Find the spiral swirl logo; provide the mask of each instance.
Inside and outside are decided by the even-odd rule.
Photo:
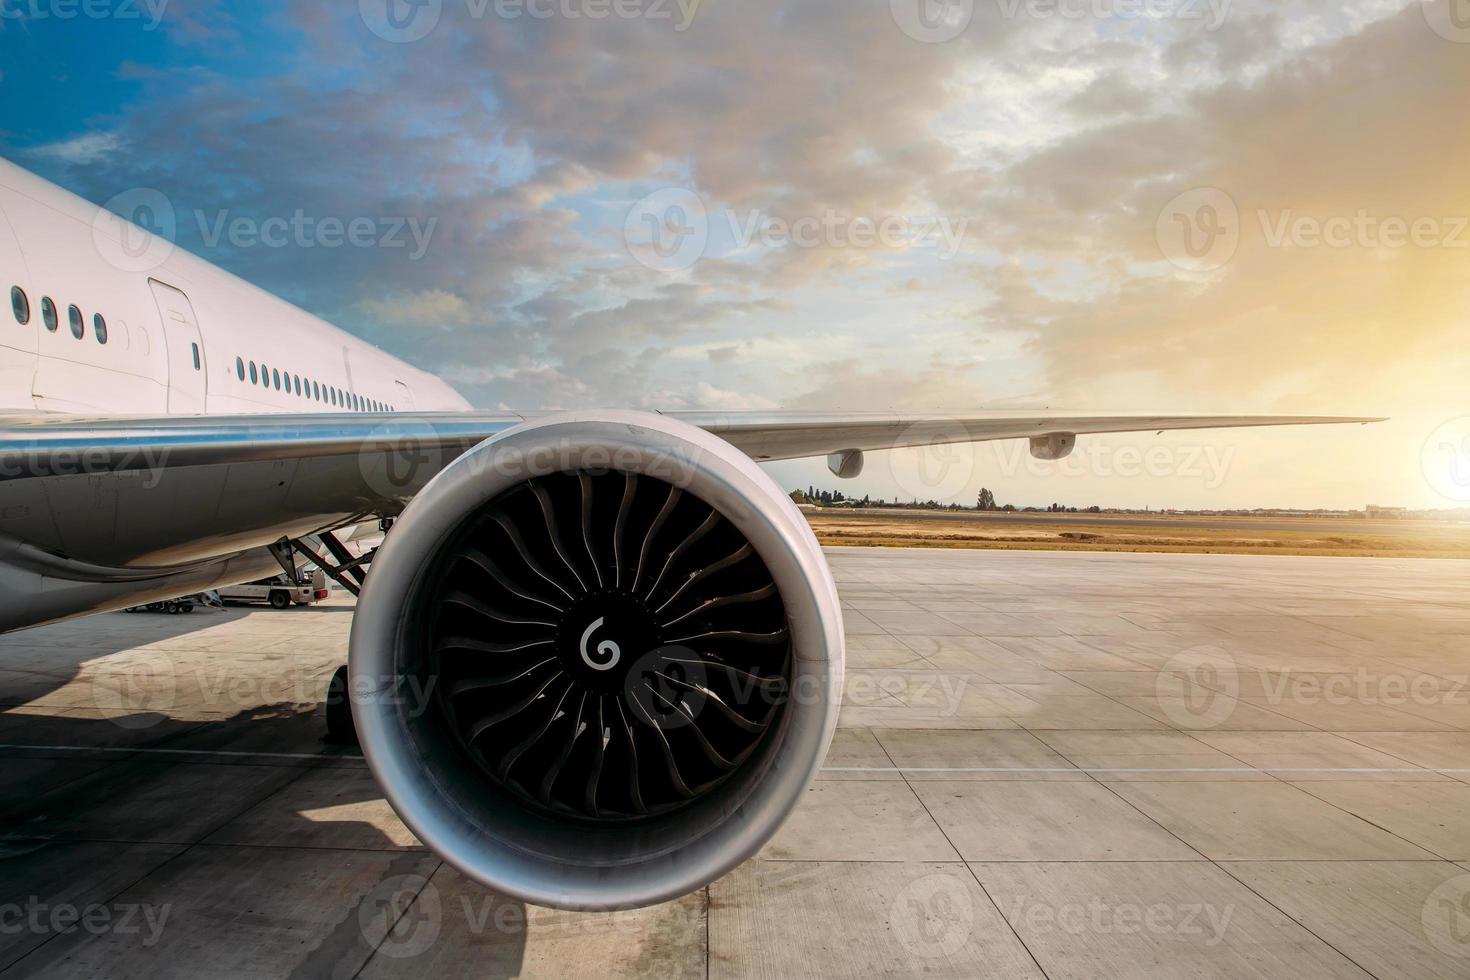
[[[1461,959],[1470,958],[1470,874],[1461,874],[1444,882],[1427,897],[1421,911],[1421,922],[1426,939],[1439,951],[1449,956]]]
[[[459,454],[432,423],[417,421],[415,431],[407,432],[400,426],[385,424],[365,435],[357,454],[365,486],[384,500],[407,500],[412,498],[425,483],[451,463]]]
[[[706,667],[703,659],[688,647],[669,645],[650,651],[638,659],[628,673],[625,684],[627,699],[644,718],[665,732],[695,725],[706,707],[708,696]]]
[[[898,450],[887,454],[891,474],[902,492],[912,499],[923,501],[949,501],[961,496],[969,487],[977,469],[977,447],[973,441],[975,437],[961,420],[917,423],[904,431],[894,443]]]
[[[1164,713],[1178,729],[1195,730],[1215,728],[1225,723],[1233,714],[1240,688],[1237,663],[1231,655],[1222,649],[1203,647],[1185,651],[1171,658],[1156,675],[1155,690]]]
[[[667,273],[684,271],[693,267],[705,254],[709,240],[709,220],[707,208],[699,194],[686,188],[667,188],[643,197],[631,208],[625,220],[624,239],[626,247],[636,261],[648,268]]]
[[[954,40],[962,35],[972,22],[975,10],[975,0],[890,0],[891,14],[896,24],[907,36],[922,43],[939,44]]]
[[[1218,188],[1202,187],[1178,195],[1163,207],[1156,222],[1156,239],[1164,259],[1182,270],[1199,273],[1215,271],[1227,265],[1234,257],[1239,246],[1241,234],[1241,222],[1238,207],[1231,196]]]
[[[366,895],[358,907],[358,922],[364,941],[380,955],[393,959],[406,959],[418,956],[427,951],[439,938],[443,923],[442,900],[436,887],[422,876],[410,874],[391,877],[382,881]]]
[[[1444,498],[1461,503],[1470,503],[1470,416],[1461,416],[1438,427],[1425,442],[1421,455],[1422,470],[1428,484]]]
[[[889,923],[899,941],[912,955],[924,959],[937,959],[953,956],[968,944],[975,928],[974,900],[964,881],[953,875],[936,874],[915,880],[902,889],[891,904],[889,911]]]
[[[113,196],[95,214],[92,226],[94,246],[101,257],[118,270],[129,273],[146,273],[161,267],[173,254],[178,228],[177,213],[170,199],[159,190],[151,188],[133,188]]]
[[[166,653],[150,653],[129,663],[125,672],[104,674],[93,678],[91,682],[94,703],[104,717],[119,727],[132,730],[140,730],[157,726],[174,706],[177,700],[178,666]]]
[[[443,0],[359,0],[359,10],[362,21],[374,35],[391,43],[411,43],[428,37],[438,26],[443,12]]]
[[[1421,9],[1428,25],[1437,35],[1452,42],[1465,44],[1470,42],[1470,0],[1421,0]]]

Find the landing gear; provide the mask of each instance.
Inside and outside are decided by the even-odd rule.
[[[329,683],[325,709],[327,734],[326,739],[329,743],[343,745],[357,745],[358,741],[353,722],[350,703],[347,666],[343,665],[335,671]]]

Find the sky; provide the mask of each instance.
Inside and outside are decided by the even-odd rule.
[[[1470,502],[1470,149],[1470,10],[1464,0],[264,0],[0,0],[0,153],[99,204],[148,188],[166,196],[180,245],[450,381],[478,407],[527,410],[606,408],[935,412],[1038,409],[1096,412],[1341,414],[1391,417],[1379,426],[1084,438],[1067,464],[1039,464],[1015,444],[871,454],[862,478],[841,484],[817,461],[772,466],[786,487],[827,486],[858,496],[972,502],[984,485],[1004,504],[1141,507],[1454,507]],[[332,222],[356,223],[352,242],[327,232]]]

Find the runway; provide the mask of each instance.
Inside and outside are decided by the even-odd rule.
[[[950,511],[885,508],[830,509],[822,512],[826,516],[858,520],[886,520],[899,519],[930,522],[961,522],[1003,527],[1037,525],[1066,529],[1080,526],[1131,529],[1225,531],[1243,534],[1256,533],[1311,533],[1327,535],[1368,535],[1392,537],[1419,537],[1440,535],[1458,530],[1459,524],[1414,520],[1377,520],[1337,517],[1265,517],[1261,516],[1085,513]]]
[[[834,748],[804,804],[760,856],[702,891],[660,908],[587,915],[528,908],[471,886],[415,841],[389,810],[356,752],[324,744],[317,702],[346,649],[351,602],[280,612],[239,607],[178,617],[112,614],[0,638],[0,976],[89,976],[984,977],[1470,977],[1470,563],[1465,561],[830,548],[849,633],[845,704]]]

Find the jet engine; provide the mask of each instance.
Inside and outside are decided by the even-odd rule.
[[[466,875],[505,895],[536,904],[572,909],[629,908],[667,901],[705,885],[756,853],[798,803],[825,757],[837,718],[844,658],[842,617],[831,573],[807,522],[780,488],[742,452],[700,429],[655,414],[619,412],[560,416],[529,422],[485,442],[447,467],[409,504],[374,562],[353,623],[349,663],[354,722],[367,760],[394,811],[423,842]]]

